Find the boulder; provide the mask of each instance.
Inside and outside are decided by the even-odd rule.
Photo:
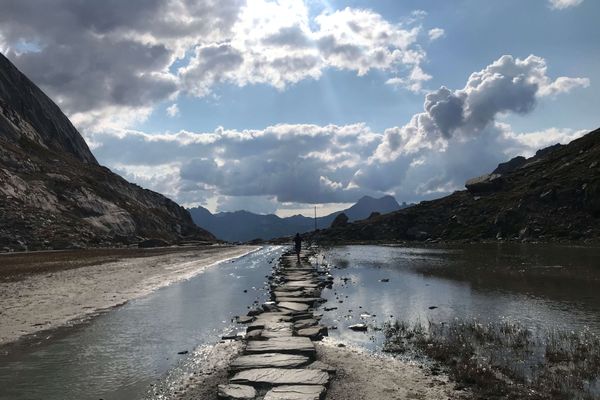
[[[335,217],[331,224],[331,228],[343,227],[347,225],[349,220],[348,216],[345,213],[341,213]]]
[[[504,182],[502,175],[493,173],[491,174],[487,174],[474,178],[468,180],[465,184],[465,186],[470,193],[477,194],[493,192],[501,189]]]

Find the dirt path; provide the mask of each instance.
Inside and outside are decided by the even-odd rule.
[[[62,269],[55,261],[50,272],[30,273],[18,279],[0,282],[0,345],[14,341],[24,335],[62,326],[68,322],[126,302],[174,282],[192,277],[215,263],[241,256],[258,248],[254,246],[213,246],[189,249],[185,251],[178,250],[171,253],[142,257],[126,258],[116,261],[88,265],[85,259],[71,261],[75,263],[87,265],[75,268],[69,263]],[[3,263],[11,258],[0,258]],[[2,268],[11,269],[5,263]]]

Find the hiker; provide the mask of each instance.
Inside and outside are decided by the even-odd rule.
[[[302,239],[298,232],[295,236],[294,239],[295,246],[295,250],[297,257],[297,262],[300,263],[300,256]]]

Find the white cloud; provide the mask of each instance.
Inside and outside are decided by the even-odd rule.
[[[420,27],[411,25],[425,14],[419,13],[409,16],[413,22],[393,23],[374,11],[352,8],[334,10],[328,7],[317,16],[310,15],[307,3],[296,0],[157,0],[85,2],[64,0],[41,4],[35,0],[22,0],[0,13],[0,47],[8,48],[7,55],[20,68],[55,99],[66,113],[86,123],[78,126],[84,130],[113,125],[113,121],[139,120],[158,104],[167,100],[174,101],[182,91],[199,97],[212,93],[215,84],[227,83],[239,86],[265,84],[281,89],[305,79],[319,79],[326,69],[350,70],[361,76],[372,70],[389,71],[404,79],[403,87],[419,91],[425,74],[420,66],[427,55],[417,42]],[[39,44],[39,51],[20,52],[16,50],[22,42]]]
[[[584,0],[549,0],[550,6],[552,9],[556,9],[560,10],[580,5],[583,1]]]
[[[177,103],[173,103],[172,105],[166,108],[166,112],[168,116],[172,118],[176,117],[180,115],[180,111],[178,106]]]
[[[415,153],[423,149],[444,149],[449,138],[454,137],[465,140],[471,137],[479,135],[486,129],[494,125],[496,116],[500,113],[512,112],[519,114],[529,113],[535,106],[538,98],[567,92],[576,87],[590,85],[586,78],[575,78],[561,77],[554,80],[547,76],[547,68],[545,60],[533,55],[521,60],[506,54],[482,70],[471,74],[464,88],[453,91],[443,87],[425,96],[424,112],[414,115],[407,125],[387,130],[382,144],[378,147],[374,157],[381,162],[391,161],[405,154]]]
[[[363,75],[373,69],[382,70],[398,70],[422,72],[420,64],[426,55],[416,43],[420,27],[407,29],[388,21],[373,11],[348,8],[320,14],[311,21],[307,7],[303,2],[295,1],[272,2],[264,0],[251,0],[242,10],[237,21],[232,28],[232,38],[217,44],[206,44],[196,47],[194,57],[188,66],[181,69],[182,88],[200,97],[208,94],[215,83],[224,82],[242,86],[261,83],[271,85],[280,89],[304,79],[318,79],[327,68],[355,71],[359,75]],[[404,79],[411,83],[415,74],[411,73]]]
[[[374,131],[364,124],[340,125],[281,124],[254,130],[232,130],[219,128],[212,132],[188,132],[153,134],[124,130],[91,134],[90,138],[95,145],[95,153],[99,160],[124,172],[125,176],[152,188],[162,190],[183,204],[214,203],[217,209],[232,209],[246,202],[256,211],[269,212],[274,210],[275,202],[294,204],[294,208],[302,209],[309,203],[351,203],[366,193],[375,196],[392,193],[400,200],[415,201],[436,197],[460,188],[468,178],[493,170],[497,164],[519,154],[532,155],[537,149],[559,142],[565,143],[582,135],[585,131],[551,128],[535,132],[515,132],[509,125],[497,121],[497,115],[510,113],[525,114],[533,111],[539,99],[567,92],[576,86],[585,86],[582,78],[549,78],[545,60],[535,56],[520,59],[504,55],[480,71],[471,73],[463,89],[451,90],[444,87],[425,96],[424,111],[415,115],[403,126],[389,128],[382,133]]]
[[[432,41],[442,38],[445,34],[445,33],[444,29],[438,28],[433,28],[428,31],[429,40]]]

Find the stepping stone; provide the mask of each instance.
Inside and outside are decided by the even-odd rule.
[[[323,336],[327,336],[328,332],[327,328],[323,326],[318,325],[316,326],[310,327],[298,330],[297,333],[298,336],[307,337],[311,339],[312,340],[318,340],[322,339]]]
[[[289,313],[279,312],[266,312],[257,317],[255,321],[249,325],[248,324],[247,330],[262,329],[269,326],[282,322],[288,322],[293,320]]]
[[[266,339],[262,336],[263,330],[257,329],[253,330],[251,330],[247,332],[245,337],[246,337],[247,340],[262,340]]]
[[[326,372],[335,374],[337,371],[334,367],[330,366],[330,365],[320,361],[314,361],[314,362],[310,364],[306,367],[304,368],[310,369],[314,369],[321,370]]]
[[[225,400],[248,400],[255,399],[257,394],[255,389],[251,386],[236,384],[219,384],[218,387],[218,398]]]
[[[236,319],[237,323],[244,324],[250,323],[254,321],[256,317],[252,316],[237,316]]]
[[[304,313],[299,312],[291,316],[291,321],[295,323],[301,320],[310,319],[317,319],[312,312],[302,312]]]
[[[286,337],[293,336],[293,325],[288,322],[280,322],[282,323],[271,324],[267,325],[262,331],[262,336],[265,338]]]
[[[263,341],[252,341],[247,343],[246,352],[250,354],[263,353],[301,353],[309,355],[315,355],[315,349],[313,343],[307,337],[276,337],[278,338],[273,338]]]
[[[284,291],[279,290],[275,290],[272,294],[276,297],[302,297],[306,296],[306,292],[300,290]]]
[[[276,297],[276,301],[279,302],[294,302],[312,304],[323,300],[322,298],[312,297]]]
[[[283,301],[285,302],[281,302],[277,303],[277,307],[286,309],[294,311],[304,311],[309,310],[310,306],[306,304],[295,302],[291,302]]]
[[[317,320],[310,318],[312,319],[305,319],[299,320],[293,324],[294,329],[299,330],[309,328],[318,324]]]
[[[259,369],[253,369],[240,371],[231,378],[230,382],[241,384],[250,384],[256,386],[273,385],[271,386],[282,385],[325,385],[329,382],[329,377],[328,373],[319,370],[301,369],[264,368],[263,368]]]
[[[234,359],[230,365],[230,369],[234,370],[238,370],[262,368],[298,368],[308,363],[309,359],[308,357],[300,355],[277,353],[267,353],[263,354],[244,355]],[[318,368],[310,368],[313,369],[320,369]]]
[[[272,389],[265,395],[264,400],[317,400],[321,399],[325,392],[325,387],[320,385],[286,385],[282,386],[279,386]]]

